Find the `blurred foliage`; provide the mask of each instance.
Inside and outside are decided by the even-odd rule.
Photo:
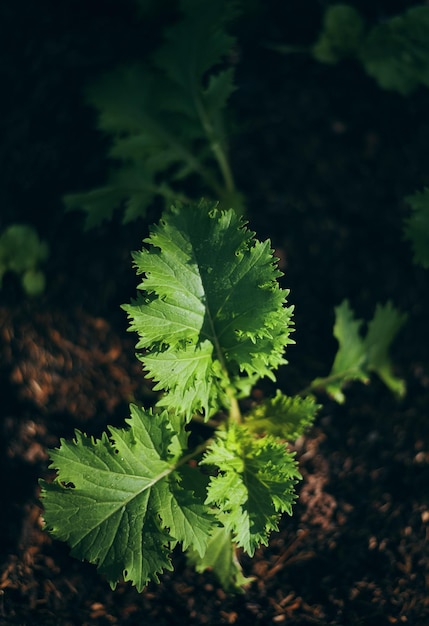
[[[240,210],[243,201],[236,191],[228,156],[228,146],[224,115],[225,106],[234,88],[233,78],[234,72],[230,58],[235,39],[227,33],[226,26],[236,14],[236,4],[221,0],[202,6],[198,0],[182,0],[180,4],[181,18],[165,29],[163,42],[145,62],[119,67],[99,79],[88,91],[88,100],[97,109],[99,126],[111,139],[110,156],[118,166],[113,168],[106,185],[88,192],[68,195],[65,199],[67,209],[83,209],[86,213],[86,226],[91,227],[112,216],[115,209],[121,207],[124,212],[124,223],[143,216],[157,197],[162,197],[167,207],[177,201],[187,201],[189,197],[189,179],[193,179],[199,194],[218,200],[225,209],[234,206]]]
[[[295,52],[310,52],[317,61],[334,64],[346,59],[354,59],[361,63],[368,75],[375,79],[381,88],[397,92],[403,95],[408,95],[417,89],[420,85],[429,86],[429,6],[421,5],[410,7],[401,14],[390,17],[374,25],[367,24],[356,8],[346,4],[335,4],[327,7],[323,15],[320,33],[316,41],[310,48],[284,45],[271,46],[278,51],[286,53]]]
[[[407,218],[405,225],[405,235],[411,242],[413,250],[415,263],[422,265],[424,268],[429,269],[429,188],[425,188],[424,190],[411,195],[406,198],[407,203],[411,206],[412,211],[411,215]]]
[[[25,293],[30,296],[37,296],[44,292],[45,286],[45,277],[43,273],[39,268],[40,264],[47,259],[49,252],[48,246],[45,242],[40,240],[37,233],[31,226],[23,224],[12,224],[0,234],[0,288],[2,283],[3,277],[8,271],[13,272],[19,276]]]
[[[422,85],[429,87],[429,6],[415,6],[403,13],[373,27],[370,31],[360,47],[358,56],[368,74],[374,78],[382,88],[398,92],[406,96]]]
[[[327,63],[335,63],[345,58],[354,56],[358,50],[361,44],[364,32],[364,22],[360,14],[355,8],[348,5],[339,4],[328,7],[323,17],[322,30],[317,41],[314,45],[312,51],[315,58],[319,61]]]

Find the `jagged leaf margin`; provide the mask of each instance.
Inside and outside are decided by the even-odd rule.
[[[243,386],[243,377],[255,378],[265,376],[274,378],[273,370],[285,362],[284,349],[290,340],[292,307],[285,307],[288,291],[279,287],[278,280],[281,274],[276,265],[269,241],[259,242],[234,210],[220,211],[213,204],[202,202],[198,205],[173,207],[153,229],[142,250],[133,254],[137,274],[145,274],[138,288],[143,293],[130,304],[123,306],[131,321],[129,329],[139,334],[138,350],[144,350],[139,355],[148,376],[156,382],[155,389],[166,391],[158,404],[185,415],[189,421],[197,410],[208,417],[222,407],[228,407],[228,394],[240,392]]]
[[[186,475],[176,471],[181,462],[169,450],[178,450],[167,414],[154,415],[131,404],[131,417],[126,428],[109,427],[110,437],[105,432],[98,441],[76,430],[74,441],[61,440],[60,448],[50,451],[51,469],[58,471],[53,483],[41,481],[45,524],[48,531],[55,537],[70,544],[72,556],[97,564],[99,571],[105,575],[113,589],[121,578],[132,582],[140,592],[150,580],[158,581],[163,569],[171,570],[170,552],[177,542],[181,542],[184,549],[191,547],[201,555],[205,553],[208,539],[216,523],[204,503],[181,483]]]
[[[257,434],[269,434],[275,437],[285,439],[286,441],[293,442],[305,432],[312,424],[321,405],[317,404],[313,396],[299,397],[301,396],[288,396],[277,390],[275,396],[264,400],[255,406],[245,417],[245,424],[251,431]]]
[[[413,92],[419,85],[429,86],[429,6],[414,6],[404,12],[378,24],[372,28],[360,47],[358,56],[368,74],[372,76],[382,88],[408,95]]]
[[[288,451],[284,443],[268,435],[257,439],[246,427],[232,424],[226,433],[221,432],[209,448],[200,464],[218,467],[218,473],[210,478],[206,503],[218,507],[217,517],[227,531],[231,533],[236,544],[241,547],[251,556],[261,544],[267,545],[270,533],[278,529],[278,522],[282,513],[292,514],[292,506],[296,498],[295,485],[301,477],[293,453]]]

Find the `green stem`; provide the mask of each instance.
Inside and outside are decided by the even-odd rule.
[[[211,141],[211,146],[214,153],[222,174],[225,184],[225,186],[228,192],[233,192],[235,189],[235,185],[231,169],[229,165],[229,162],[224,151],[219,143]]]
[[[199,159],[197,159],[179,139],[155,122],[157,121],[152,118],[151,119],[152,124],[156,125],[156,130],[159,135],[167,145],[169,144],[173,147],[186,163],[205,180],[206,184],[214,190],[217,195],[222,195],[222,190],[215,178],[208,169],[204,167]]]
[[[242,423],[242,416],[237,398],[231,386],[227,391],[227,394],[230,401],[229,420],[238,424]]]
[[[299,392],[297,395],[304,396],[313,391],[320,389],[324,389],[330,384],[337,381],[353,375],[360,371],[356,368],[350,368],[350,369],[334,374],[314,379],[310,384]]]
[[[181,458],[173,468],[176,469],[198,456],[206,450],[213,442],[213,438],[209,438],[195,448],[189,453]]]
[[[235,189],[235,185],[231,168],[225,152],[223,149],[212,124],[205,110],[204,106],[198,93],[194,90],[194,99],[198,115],[200,119],[203,128],[220,169],[224,181],[225,187],[228,192],[233,192]]]

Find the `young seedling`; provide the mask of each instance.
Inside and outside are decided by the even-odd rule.
[[[139,63],[117,68],[99,79],[88,91],[88,102],[97,109],[99,128],[111,138],[110,156],[116,165],[111,170],[106,185],[90,191],[66,195],[65,202],[67,209],[83,209],[86,214],[86,226],[91,227],[112,216],[115,209],[123,209],[123,221],[127,222],[146,215],[147,208],[157,199],[162,199],[167,207],[179,201],[189,202],[190,188],[197,188],[197,197],[202,194],[220,201],[227,208],[233,206],[239,211],[242,200],[236,189],[228,154],[228,131],[225,119],[225,108],[234,88],[234,69],[230,59],[235,40],[226,30],[237,11],[236,3],[222,0],[201,4],[200,0],[181,0],[179,6],[180,18],[166,29],[162,43],[149,58]]]
[[[200,569],[211,566],[226,589],[235,589],[245,582],[235,553],[238,547],[252,556],[258,546],[267,544],[270,532],[277,529],[281,513],[292,513],[296,484],[300,476],[294,456],[287,448],[287,442],[298,437],[314,418],[318,407],[312,397],[287,399],[281,394],[243,415],[239,399],[249,397],[252,387],[260,377],[274,378],[274,371],[285,362],[284,348],[291,343],[292,307],[286,305],[287,291],[279,286],[280,273],[268,241],[259,242],[234,210],[222,211],[204,201],[198,205],[180,206],[167,211],[159,224],[153,228],[144,248],[133,255],[137,273],[143,276],[138,297],[124,308],[130,318],[130,330],[138,333],[137,351],[147,377],[153,380],[155,390],[163,393],[152,411],[132,404],[126,428],[109,428],[98,441],[76,430],[74,441],[62,440],[59,448],[51,451],[51,468],[57,471],[53,482],[42,481],[45,526],[56,538],[69,542],[73,556],[95,563],[114,589],[120,579],[131,581],[140,591],[150,581],[157,581],[162,570],[171,569],[171,553],[177,544],[189,552],[191,561]],[[190,447],[189,438],[193,421],[205,421],[209,436]]]
[[[0,288],[1,288],[4,275],[8,272],[12,272],[19,276],[23,290],[29,296],[37,296],[44,292],[45,286],[45,276],[43,272],[40,268],[41,264],[48,258],[49,250],[47,243],[40,240],[37,233],[32,226],[25,224],[10,224],[0,235]]]
[[[340,345],[330,376],[314,380],[307,393],[289,397],[280,392],[242,413],[240,400],[249,398],[253,386],[262,376],[275,380],[274,371],[286,363],[284,352],[291,339],[293,307],[285,304],[289,292],[279,286],[280,273],[268,241],[259,242],[234,210],[224,211],[202,201],[199,205],[173,207],[152,230],[143,249],[133,255],[136,273],[143,276],[137,298],[123,307],[130,318],[130,330],[138,333],[137,354],[160,396],[153,410],[131,404],[126,428],[110,428],[97,440],[76,430],[74,441],[61,440],[60,448],[51,451],[51,468],[57,472],[53,482],[41,481],[46,528],[56,538],[69,542],[73,556],[95,563],[114,589],[119,580],[129,580],[140,590],[150,581],[158,581],[163,570],[172,568],[171,553],[179,543],[199,572],[210,567],[227,590],[235,590],[247,582],[238,563],[237,548],[252,556],[259,545],[266,545],[283,512],[292,515],[296,484],[300,476],[293,453],[286,447],[310,426],[319,408],[312,394],[314,389],[324,389],[340,402],[344,399],[342,388],[350,380],[367,380],[370,371],[376,371],[391,388],[401,394],[404,388],[391,372],[386,350],[404,320],[390,305],[378,308],[364,339],[358,334],[362,322],[354,319],[347,302],[337,309],[335,333]],[[203,422],[209,434],[191,445],[189,437],[195,423]]]

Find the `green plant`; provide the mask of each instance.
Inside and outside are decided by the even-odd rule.
[[[10,271],[16,273],[20,278],[22,287],[26,294],[30,296],[36,296],[41,294],[45,288],[45,277],[39,266],[48,257],[49,251],[48,246],[45,242],[40,240],[37,233],[32,226],[21,224],[12,224],[5,229],[0,235],[0,289],[5,274]]]
[[[293,455],[287,451],[284,441],[266,431],[262,436],[252,434],[251,415],[242,417],[238,398],[248,396],[252,386],[260,376],[274,377],[273,371],[285,362],[283,352],[290,339],[292,307],[285,307],[287,292],[278,286],[278,272],[268,242],[258,242],[234,211],[223,212],[205,204],[182,207],[168,212],[146,242],[149,246],[133,255],[138,274],[144,274],[139,298],[124,307],[139,338],[137,346],[146,374],[156,383],[155,390],[164,390],[153,412],[132,405],[127,429],[109,428],[110,435],[96,441],[76,431],[75,442],[62,441],[60,449],[51,452],[52,467],[59,471],[54,483],[42,483],[46,526],[55,536],[70,543],[75,556],[96,562],[113,587],[122,575],[140,589],[170,565],[169,553],[178,542],[191,551],[194,562],[204,563],[213,534],[222,533],[225,553],[217,574],[229,589],[244,581],[233,553],[235,544],[252,555],[259,544],[266,543],[282,512],[291,513],[299,473]],[[193,448],[188,448],[188,424],[193,420],[206,421],[213,433]],[[306,410],[313,418],[318,406],[307,398]],[[294,428],[294,437],[310,422],[304,420]]]
[[[371,373],[376,373],[391,391],[399,397],[403,397],[405,393],[405,382],[394,375],[388,352],[390,346],[399,331],[406,321],[408,315],[399,313],[389,301],[386,305],[377,305],[373,319],[367,325],[366,335],[362,338],[361,329],[364,321],[355,318],[347,299],[335,309],[334,337],[338,340],[339,346],[330,374],[323,378],[316,378],[309,387],[313,390],[322,389],[338,402],[342,403],[345,399],[343,388],[349,381],[360,381],[368,384]]]
[[[226,26],[236,14],[236,3],[220,0],[203,5],[197,0],[180,0],[181,19],[166,29],[164,41],[148,61],[133,66],[121,67],[103,77],[88,90],[88,101],[99,111],[99,126],[112,140],[110,155],[120,166],[112,168],[107,185],[88,192],[68,195],[65,199],[67,209],[83,209],[86,213],[86,226],[91,227],[106,219],[110,219],[115,209],[123,207],[125,222],[144,216],[148,207],[157,197],[163,199],[167,207],[173,202],[189,200],[189,181],[193,179],[201,186],[198,196],[215,197],[226,209],[234,205],[238,210],[242,204],[241,196],[236,190],[228,154],[227,134],[224,117],[225,106],[234,88],[233,80],[234,70],[228,58],[234,45],[234,39],[226,31]]]
[[[312,52],[315,58],[319,61],[327,63],[336,63],[344,58],[353,57],[360,47],[364,32],[364,23],[359,13],[355,8],[348,5],[340,4],[327,7],[323,19],[322,29],[318,39],[312,48]]]
[[[189,553],[190,561],[201,571],[210,566],[226,589],[233,590],[247,582],[238,563],[237,547],[252,556],[258,546],[267,544],[271,531],[276,530],[282,513],[291,514],[299,473],[294,455],[287,447],[311,425],[319,408],[311,390],[327,388],[339,400],[340,387],[353,378],[366,379],[366,371],[375,370],[391,383],[386,349],[401,324],[391,307],[378,309],[365,340],[358,338],[358,326],[346,304],[338,311],[337,334],[341,347],[330,378],[313,382],[308,391],[289,398],[278,389],[276,395],[250,407],[243,413],[240,401],[248,398],[259,377],[274,378],[275,369],[286,363],[284,349],[291,341],[293,307],[285,305],[288,294],[278,283],[281,276],[268,241],[259,242],[234,210],[223,211],[203,201],[198,205],[173,207],[152,230],[144,248],[133,255],[136,272],[143,276],[136,299],[123,307],[130,319],[130,331],[138,332],[137,354],[160,396],[152,410],[132,405],[126,428],[111,428],[97,440],[77,431],[73,442],[62,440],[59,448],[50,452],[51,468],[57,472],[53,482],[41,481],[46,527],[56,538],[69,542],[74,556],[95,563],[114,589],[119,579],[129,580],[140,590],[171,566],[170,553],[178,543]],[[202,437],[195,428],[202,422],[209,434]],[[379,332],[386,318],[393,320]]]
[[[393,16],[373,26],[367,25],[358,11],[354,7],[344,4],[335,4],[327,7],[323,17],[321,31],[314,45],[305,48],[277,45],[272,47],[281,53],[302,52],[310,53],[320,62],[334,64],[346,59],[354,59],[361,63],[366,72],[377,81],[380,87],[406,95],[416,90],[420,85],[429,86],[429,7],[425,5],[413,6],[401,14]]]
[[[372,76],[382,88],[408,95],[421,85],[429,87],[429,6],[413,6],[400,15],[394,16],[384,22],[373,27],[368,34],[360,48],[358,56],[368,74]]]

